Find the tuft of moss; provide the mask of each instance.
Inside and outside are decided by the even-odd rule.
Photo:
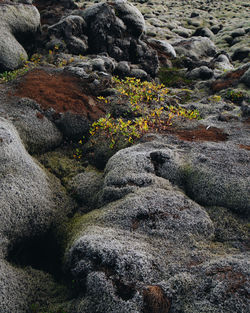
[[[60,151],[52,151],[54,152],[49,152],[42,155],[38,157],[38,160],[52,173],[57,177],[60,179],[63,184],[63,185],[67,185],[67,183],[71,178],[79,173],[84,171],[84,166],[79,162],[71,156],[69,157],[67,154]]]
[[[179,88],[186,87],[191,87],[193,84],[192,80],[189,79],[184,76],[183,70],[180,69],[175,67],[171,68],[166,68],[164,67],[159,70],[158,76],[161,82],[165,85],[169,87]]]

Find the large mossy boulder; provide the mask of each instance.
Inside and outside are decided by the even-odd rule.
[[[1,252],[6,253],[6,245],[10,245],[17,240],[21,238],[34,237],[46,232],[55,220],[62,220],[70,206],[66,196],[57,181],[46,173],[34,160],[26,151],[15,128],[11,123],[0,117],[0,164],[1,208],[0,212],[1,216],[0,232],[2,245],[1,246]]]
[[[7,4],[5,1],[0,3],[0,71],[13,70],[21,66],[28,56],[24,46],[28,47],[33,44],[33,39],[34,35],[38,32],[40,25],[40,15],[36,7],[30,4],[16,3]]]
[[[38,299],[47,298],[46,293],[51,286],[51,284],[55,287],[53,280],[48,274],[31,269],[28,265],[32,263],[35,257],[32,255],[36,253],[42,257],[48,252],[42,246],[42,241],[51,230],[56,230],[57,226],[65,220],[66,216],[72,209],[72,202],[67,196],[57,179],[45,171],[27,152],[14,126],[7,120],[1,117],[0,122],[0,232],[0,312],[25,313],[30,311],[30,306]],[[48,249],[50,243],[46,242],[46,248]],[[37,260],[38,264],[42,264],[42,260]],[[26,266],[26,268],[20,268],[20,265]],[[45,290],[40,293],[41,289]],[[49,240],[53,240],[51,236]]]

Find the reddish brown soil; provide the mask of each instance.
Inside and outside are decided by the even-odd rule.
[[[249,298],[249,293],[247,290],[247,277],[242,273],[232,270],[234,269],[230,266],[224,266],[226,267],[217,268],[206,273],[209,276],[213,276],[218,280],[227,282],[227,292],[230,293],[235,293],[237,292],[241,297],[241,295],[245,297]]]
[[[22,79],[14,93],[15,96],[22,97],[27,97],[33,99],[40,104],[41,108],[45,110],[52,108],[58,113],[63,113],[68,111],[77,114],[81,114],[93,120],[98,118],[104,115],[104,109],[102,105],[96,101],[93,97],[86,95],[80,85],[80,81],[75,77],[65,74],[51,74],[43,70],[37,69],[26,74]]]
[[[143,296],[144,304],[143,313],[168,313],[171,305],[171,301],[165,296],[160,286],[147,286],[143,291]]]
[[[216,80],[211,86],[211,88],[213,92],[217,92],[223,89],[226,89],[235,85],[236,85],[241,77],[246,72],[247,68],[246,69],[242,69],[227,73],[224,78]]]
[[[250,151],[250,146],[249,145],[245,145],[241,144],[238,146],[242,149],[244,149]]]
[[[187,141],[210,141],[215,142],[226,141],[228,137],[228,135],[222,131],[222,130],[215,127],[211,127],[207,129],[205,126],[200,125],[200,126],[194,129],[171,129],[167,130],[172,134],[176,134],[175,135],[182,140]]]

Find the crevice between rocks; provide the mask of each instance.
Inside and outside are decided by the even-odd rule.
[[[9,248],[8,252],[7,261],[19,267],[25,268],[29,266],[35,269],[43,271],[47,273],[51,274],[55,281],[61,282],[63,277],[62,268],[62,249],[61,245],[56,238],[53,230],[49,230],[48,232],[40,236],[22,238],[18,240],[13,244]]]

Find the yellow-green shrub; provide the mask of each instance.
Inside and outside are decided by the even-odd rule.
[[[124,144],[129,145],[133,144],[138,139],[148,132],[160,132],[165,130],[172,125],[172,119],[175,117],[182,117],[190,119],[199,118],[199,113],[195,109],[194,111],[188,110],[179,106],[167,105],[167,97],[168,89],[162,84],[158,84],[154,82],[142,81],[139,79],[128,77],[123,80],[117,78],[113,78],[113,86],[119,93],[118,97],[120,102],[128,102],[130,111],[134,113],[135,118],[131,119],[121,118],[123,117],[115,118],[108,114],[93,123],[90,130],[90,140],[94,146],[100,138],[104,138],[109,141],[109,146],[111,149],[115,148],[118,142],[122,140]],[[106,104],[109,104],[109,98],[99,97],[98,99]],[[79,158],[80,154],[79,148],[75,156]]]

